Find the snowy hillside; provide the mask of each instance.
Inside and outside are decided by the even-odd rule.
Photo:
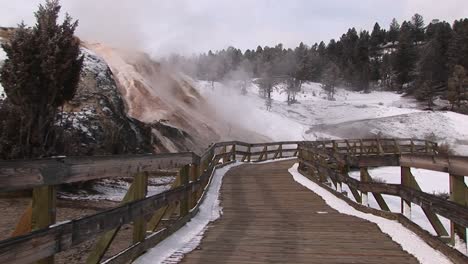
[[[369,94],[338,89],[334,102],[327,100],[326,95],[318,83],[304,83],[302,92],[297,95],[298,103],[289,106],[286,101],[287,95],[280,87],[276,87],[272,95],[273,100],[271,111],[266,111],[265,100],[259,96],[259,88],[251,82],[246,96],[241,95],[236,85],[216,83],[214,90],[209,82],[199,81],[196,86],[200,93],[206,97],[211,104],[215,105],[219,114],[234,121],[238,126],[261,133],[273,140],[309,140],[343,138],[371,138],[379,135],[383,137],[415,138],[436,140],[440,143],[459,144],[455,149],[459,154],[468,155],[468,116],[451,112],[441,112],[425,111],[418,109],[418,103],[410,97],[403,97],[397,93],[376,91]]]

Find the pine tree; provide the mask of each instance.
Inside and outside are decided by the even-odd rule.
[[[385,42],[385,31],[381,29],[380,25],[377,23],[375,23],[373,30],[370,37],[370,56],[374,57],[378,55],[379,46]]]
[[[308,48],[305,44],[301,42],[298,47],[294,50],[296,61],[297,66],[297,70],[295,75],[294,77],[302,82],[307,81],[310,70],[310,67],[308,58]]]
[[[388,37],[388,41],[393,43],[394,44],[397,40],[398,42],[400,31],[400,26],[396,19],[394,17],[391,23],[387,36]]]
[[[340,78],[340,72],[339,68],[336,64],[332,63],[329,63],[326,68],[323,75],[322,80],[322,88],[326,91],[328,96],[328,100],[334,100],[335,90],[335,89],[339,82]]]
[[[414,46],[414,42],[410,25],[406,21],[402,25],[398,44],[397,49],[394,56],[394,60],[393,67],[397,75],[397,81],[400,87],[400,92],[403,92],[404,85],[410,83],[413,79],[413,71],[415,67],[416,55],[416,51]]]
[[[359,73],[358,87],[365,92],[369,92],[370,69],[370,64],[369,47],[370,37],[368,31],[362,31],[359,37],[359,41],[357,47],[357,66]]]
[[[417,43],[424,41],[425,35],[425,26],[423,17],[419,14],[416,13],[412,18],[411,23],[410,23],[413,36],[413,40]]]
[[[9,99],[15,105],[19,107],[24,115],[25,134],[25,156],[36,156],[47,155],[52,143],[51,129],[58,109],[64,102],[72,99],[77,87],[83,60],[80,56],[79,40],[73,36],[78,23],[77,21],[73,22],[71,17],[67,14],[63,23],[59,25],[57,21],[61,7],[58,0],[47,0],[45,5],[40,5],[35,15],[37,22],[33,28],[26,27],[24,24],[20,24],[9,42],[2,46],[8,56],[1,71],[0,80]]]
[[[453,27],[453,31],[449,46],[448,55],[449,64],[451,71],[456,65],[460,65],[467,69],[468,67],[468,19],[459,20],[454,22]]]

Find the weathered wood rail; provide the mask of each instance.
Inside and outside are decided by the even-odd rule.
[[[411,221],[411,205],[415,204],[421,207],[429,222],[437,234],[437,239],[452,245],[455,243],[455,234],[459,235],[463,240],[467,241],[468,213],[468,189],[463,178],[468,174],[468,157],[439,155],[437,145],[431,142],[419,140],[409,140],[381,139],[379,140],[349,140],[322,142],[301,142],[299,148],[300,172],[319,183],[326,183],[329,179],[331,183],[330,188],[339,193],[343,192],[343,183],[348,186],[356,202],[369,207],[369,193],[373,195],[378,205],[382,211],[391,212],[382,194],[396,196],[401,198],[401,216]],[[449,199],[445,199],[434,194],[423,192],[411,172],[411,168],[417,168],[448,173],[448,179],[450,188]],[[385,166],[401,166],[401,184],[390,184],[374,182],[368,171],[369,167],[382,167]],[[350,169],[360,169],[360,181],[349,176]],[[440,216],[450,220],[451,228],[447,231],[441,221]],[[458,254],[458,258],[468,260],[462,254]]]
[[[54,254],[64,251],[83,242],[100,237],[93,251],[87,259],[87,263],[100,263],[120,227],[125,224],[133,223],[133,244],[130,248],[103,262],[108,263],[125,263],[132,260],[184,225],[197,211],[212,174],[216,167],[236,160],[249,161],[261,161],[276,158],[296,156],[298,141],[252,144],[234,141],[214,144],[200,156],[190,152],[184,153],[149,155],[133,155],[90,157],[67,157],[36,160],[0,161],[0,192],[33,189],[32,206],[23,218],[19,225],[30,225],[26,227],[22,226],[17,236],[0,242],[0,263],[29,263],[37,261],[44,263],[52,263]],[[55,225],[56,201],[56,186],[60,184],[80,182],[108,178],[121,178],[133,176],[134,180],[120,206],[97,214]],[[172,189],[160,194],[147,197],[148,174],[174,168],[180,169],[178,177]],[[161,218],[176,215],[179,219],[171,226],[161,229]]]
[[[0,192],[33,189],[31,212],[23,217],[20,222],[22,232],[17,232],[17,236],[0,242],[0,263],[53,263],[54,255],[90,240],[99,238],[94,250],[87,258],[87,263],[128,263],[180,228],[195,215],[209,185],[212,174],[217,167],[236,161],[255,162],[299,156],[301,172],[321,182],[331,179],[337,190],[341,191],[341,184],[348,184],[357,201],[368,206],[368,192],[372,193],[383,210],[389,211],[381,194],[388,194],[402,197],[402,214],[410,219],[411,202],[420,205],[441,239],[447,242],[453,241],[455,232],[466,237],[463,231],[468,226],[467,189],[462,175],[468,175],[468,157],[445,157],[438,155],[437,145],[428,141],[405,139],[370,139],[366,140],[343,140],[312,142],[293,141],[253,144],[236,141],[212,144],[200,157],[192,152],[171,154],[107,156],[99,157],[69,157],[23,161],[0,161]],[[55,225],[56,185],[108,178],[117,178],[134,177],[133,182],[120,206],[97,214]],[[409,171],[410,167],[450,172],[451,200],[422,192]],[[179,169],[178,177],[171,190],[152,196],[147,196],[148,175],[162,170]],[[375,166],[402,166],[402,185],[373,183],[366,169]],[[104,260],[103,257],[122,225],[133,223],[133,245],[115,256]],[[450,233],[443,228],[437,214],[451,220],[453,227]],[[347,173],[352,167],[361,169],[361,182],[350,177]],[[170,226],[162,227],[162,219],[174,216],[178,219]]]

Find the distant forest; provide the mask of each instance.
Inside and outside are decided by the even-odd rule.
[[[426,101],[430,107],[435,97],[439,96],[450,101],[452,108],[462,108],[467,98],[465,92],[468,88],[468,19],[457,20],[452,25],[444,21],[433,20],[427,26],[421,15],[415,14],[410,21],[402,21],[401,26],[395,18],[386,30],[376,23],[372,31],[363,30],[358,32],[355,28],[351,28],[337,40],[331,39],[328,43],[322,42],[309,46],[303,43],[293,49],[285,49],[282,44],[271,47],[265,46],[243,52],[239,49],[233,47],[188,58],[173,55],[167,62],[181,68],[187,73],[199,79],[213,81],[220,81],[228,79],[245,79],[256,78],[260,80],[261,87],[265,87],[267,96],[276,83],[286,81],[293,90],[300,89],[301,83],[307,81],[319,82],[331,85],[345,86],[355,90],[368,92],[372,89],[383,89],[412,94],[417,98]]]

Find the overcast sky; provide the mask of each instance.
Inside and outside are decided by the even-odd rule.
[[[111,45],[125,47],[138,47],[158,57],[174,52],[187,53],[221,49],[232,45],[241,49],[254,48],[258,45],[273,45],[280,43],[287,47],[293,47],[302,41],[309,45],[322,40],[327,41],[333,38],[338,38],[350,27],[371,30],[375,22],[386,28],[394,16],[400,22],[407,20],[416,12],[423,15],[427,23],[436,18],[452,23],[454,19],[468,18],[468,0],[316,0],[151,0],[62,0],[63,10],[68,12],[75,18],[81,20],[77,34],[85,40],[105,42]],[[0,26],[13,26],[23,20],[28,24],[34,23],[33,14],[41,0],[0,0]]]

